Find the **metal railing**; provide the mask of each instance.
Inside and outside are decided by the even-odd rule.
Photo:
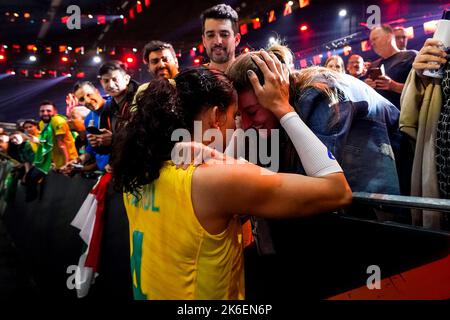
[[[450,200],[444,199],[422,197],[406,196],[383,194],[359,192],[353,192],[353,205],[361,205],[382,210],[388,210],[393,207],[400,208],[426,210],[439,212],[444,215],[448,215],[450,212]],[[400,228],[431,233],[448,236],[450,236],[450,231],[446,230],[442,230],[430,229],[413,225],[401,223],[393,221],[382,221],[366,219],[351,215],[345,215],[345,209],[341,217],[349,220],[362,221],[376,224],[394,226]]]
[[[354,203],[364,204],[372,206],[386,206],[408,208],[419,209],[442,212],[446,214],[450,213],[450,200],[444,199],[408,196],[382,194],[370,193],[358,192],[353,192],[353,199]]]

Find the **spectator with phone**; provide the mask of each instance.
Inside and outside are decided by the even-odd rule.
[[[370,33],[370,43],[374,51],[380,58],[372,63],[371,67],[368,71],[368,77],[365,82],[394,104],[400,110],[400,96],[402,91],[416,54],[414,51],[400,51],[397,46],[393,29],[388,25],[382,25],[373,28]],[[382,66],[385,68],[383,73]]]
[[[64,172],[67,174],[71,174],[74,168],[73,164],[81,164],[86,166],[82,170],[83,172],[92,171],[97,168],[103,171],[109,162],[110,152],[110,148],[102,146],[103,139],[98,138],[104,133],[111,133],[111,118],[104,113],[106,101],[101,95],[98,89],[89,81],[85,81],[76,83],[73,90],[75,96],[78,100],[79,104],[84,106],[91,110],[84,120],[84,124],[86,129],[88,142],[87,143],[86,152],[73,161],[65,168]],[[96,164],[94,167],[93,163],[94,158]]]
[[[397,46],[393,29],[388,25],[382,25],[373,28],[370,33],[370,42],[373,50],[381,57],[373,62],[368,72],[368,78],[364,81],[396,106],[400,111],[400,97],[413,62],[416,56],[416,52],[412,51],[400,51]],[[397,169],[399,175],[401,194],[410,196],[412,164],[414,156],[413,146],[409,138],[403,135],[401,138],[398,155],[396,159]]]
[[[111,134],[108,133],[108,138],[105,133],[102,134],[99,140],[104,146],[112,146],[112,135],[118,131],[126,125],[130,119],[131,115],[131,107],[133,99],[139,87],[139,83],[132,79],[129,73],[128,73],[126,64],[119,61],[108,61],[101,66],[98,72],[98,76],[101,85],[105,92],[109,96],[106,100],[106,104],[104,112],[111,120]]]

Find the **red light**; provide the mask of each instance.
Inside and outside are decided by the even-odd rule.
[[[200,64],[200,60],[201,59],[197,58],[195,59],[194,60],[194,64],[199,65]]]
[[[137,13],[141,13],[142,11],[142,5],[140,1],[138,1],[136,7],[136,11]]]
[[[127,57],[126,60],[127,63],[133,63],[134,62],[134,58],[130,57]]]
[[[97,23],[101,25],[104,24],[106,24],[106,16],[104,15],[98,15],[97,18]]]
[[[244,24],[240,25],[240,34],[243,35],[247,34],[248,33],[248,29],[247,24]]]
[[[65,63],[69,61],[69,58],[66,56],[62,56],[61,58],[61,62],[64,62]]]
[[[85,73],[81,71],[81,72],[76,73],[76,78],[84,78],[85,77]]]
[[[250,48],[246,47],[243,49],[243,53],[248,53],[250,50]]]
[[[302,24],[304,25],[301,25],[300,30],[301,31],[303,32],[308,30],[308,26],[306,24]]]
[[[255,30],[260,28],[261,27],[261,23],[259,18],[256,18],[252,20],[253,25],[253,29],[255,29]]]
[[[0,54],[0,62],[2,62],[6,60],[6,56],[2,54]]]
[[[306,59],[302,59],[301,58],[300,63],[301,68],[306,68],[307,66],[307,60]]]

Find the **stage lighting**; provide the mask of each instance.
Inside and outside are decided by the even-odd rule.
[[[194,63],[195,65],[199,65],[200,64],[200,60],[201,59],[198,58],[194,59]]]
[[[47,70],[48,77],[49,76],[55,78],[57,77],[57,71],[55,70]]]
[[[6,56],[4,54],[0,54],[0,62],[2,62],[6,61]]]
[[[60,60],[62,61],[60,62],[67,63],[69,60],[70,59],[66,56],[62,56]]]
[[[437,20],[434,20],[426,22],[423,25],[424,30],[425,34],[435,33],[434,32],[436,31],[437,27]]]
[[[133,63],[134,62],[134,58],[132,57],[127,57],[126,60],[127,63]]]
[[[93,61],[95,64],[99,64],[102,60],[100,56],[95,56],[93,57]]]
[[[247,24],[241,24],[240,27],[240,34],[243,35],[244,35],[248,33],[248,29]]]
[[[304,32],[308,30],[308,26],[306,24],[302,24],[300,27],[300,31]]]
[[[88,14],[88,18],[93,19],[93,15],[92,14]]]
[[[339,11],[339,16],[341,17],[345,17],[347,14],[347,10],[343,9]]]
[[[37,60],[36,56],[34,55],[30,55],[29,57],[29,61],[34,62]]]

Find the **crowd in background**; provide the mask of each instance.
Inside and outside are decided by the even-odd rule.
[[[245,131],[252,129],[281,129],[280,172],[303,174],[314,177],[290,133],[283,125],[274,105],[283,98],[327,149],[343,170],[346,180],[353,191],[402,195],[415,195],[447,198],[450,191],[449,141],[447,128],[450,92],[449,83],[449,62],[447,53],[439,48],[437,40],[428,40],[419,51],[407,49],[407,37],[404,29],[381,25],[370,30],[369,40],[379,59],[367,63],[360,55],[350,55],[346,67],[340,55],[331,55],[322,67],[316,66],[295,70],[292,54],[286,46],[276,45],[265,50],[252,52],[235,57],[235,50],[240,40],[237,24],[237,13],[228,6],[219,6],[206,11],[202,17],[202,39],[210,62],[195,70],[180,70],[175,52],[171,44],[156,40],[149,42],[143,50],[143,58],[153,79],[150,83],[140,84],[133,80],[124,64],[117,61],[106,62],[98,70],[98,80],[107,96],[103,96],[91,81],[78,82],[66,97],[67,109],[66,115],[59,115],[56,106],[50,101],[43,101],[38,105],[39,121],[28,119],[19,121],[13,134],[0,130],[0,153],[22,163],[20,179],[28,189],[27,199],[31,201],[36,198],[39,184],[51,170],[70,176],[79,173],[87,175],[117,174],[117,180],[123,191],[132,192],[158,178],[159,172],[155,174],[142,160],[148,156],[153,165],[167,159],[162,156],[155,160],[155,154],[169,146],[153,149],[156,142],[142,135],[150,128],[158,126],[152,120],[166,122],[172,115],[161,109],[160,113],[144,112],[148,106],[162,99],[160,104],[155,104],[155,110],[171,101],[169,93],[165,102],[160,96],[175,89],[179,101],[170,106],[175,112],[179,106],[184,118],[179,123],[189,129],[195,119],[221,129],[239,127]],[[430,125],[436,144],[420,140],[422,123],[417,115],[413,121],[407,112],[419,110],[429,85],[436,87],[438,118]],[[399,211],[395,214],[380,213],[378,219],[399,221],[436,229],[448,228],[448,222],[441,216],[424,212],[411,215]],[[236,110],[227,109],[233,104],[232,95],[214,91],[221,86],[214,81],[224,83],[230,80],[237,95]],[[287,75],[288,85],[274,89],[272,96],[267,93],[272,74],[279,76]],[[445,65],[444,79],[440,83],[423,75],[423,69],[435,69]],[[415,173],[433,175],[433,179],[423,182]],[[208,120],[203,112],[213,106],[217,108],[207,112]],[[131,210],[133,200],[129,198],[127,210]],[[226,115],[227,123],[221,123],[221,115]],[[128,150],[140,150],[140,154],[134,154]],[[234,297],[241,297],[240,287]],[[405,90],[416,98],[405,96]],[[140,145],[133,149],[133,141]],[[195,113],[196,104],[201,108]],[[168,137],[161,133],[161,139]]]

